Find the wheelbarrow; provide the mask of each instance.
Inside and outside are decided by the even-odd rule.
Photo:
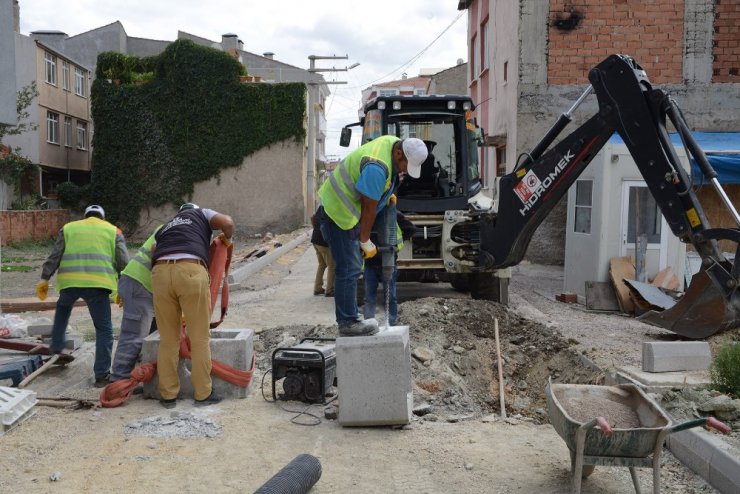
[[[635,467],[653,468],[653,493],[658,494],[660,490],[660,456],[664,440],[669,434],[701,426],[708,426],[727,434],[732,430],[714,417],[696,419],[673,425],[669,416],[638,387],[632,384],[612,386],[553,384],[549,378],[545,391],[550,422],[569,448],[571,460],[571,472],[573,476],[573,493],[580,494],[581,481],[592,473],[596,465],[607,466],[628,466],[636,494],[641,493]]]

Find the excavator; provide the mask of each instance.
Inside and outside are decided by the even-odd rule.
[[[365,108],[366,116],[362,122],[364,142],[376,134],[393,133],[399,137],[411,137],[411,131],[432,143],[433,131],[425,131],[424,123],[433,124],[446,121],[457,129],[444,150],[433,186],[424,194],[424,185],[409,182],[399,188],[397,207],[423,230],[423,238],[417,233],[411,241],[412,258],[416,255],[413,245],[418,241],[428,249],[416,266],[413,259],[406,262],[408,268],[433,267],[444,267],[453,286],[465,280],[473,297],[506,302],[508,288],[507,269],[521,262],[534,232],[614,133],[618,133],[625,143],[670,229],[682,242],[692,244],[701,258],[701,267],[677,303],[664,311],[650,311],[640,316],[644,322],[661,327],[688,338],[701,339],[723,330],[740,326],[740,215],[719,182],[717,174],[694,139],[678,105],[670,95],[652,86],[644,69],[630,56],[612,54],[588,72],[589,86],[529,152],[523,154],[513,170],[496,181],[491,201],[482,195],[477,174],[477,161],[468,144],[481,141],[472,117],[470,101],[461,101],[466,111],[454,119],[455,97],[429,96],[426,105],[418,102],[425,97],[396,97],[398,104],[384,96],[382,107],[399,111],[378,112],[378,101],[370,101]],[[693,190],[691,177],[682,166],[668,132],[668,120],[678,134],[687,153],[698,165],[704,177],[711,183],[736,224],[736,228],[711,228]],[[554,143],[572,119],[572,114],[592,92],[597,97],[598,111],[575,130]],[[734,261],[727,260],[717,246],[723,239],[737,246]],[[457,191],[466,198],[467,208],[461,208],[452,198]],[[447,111],[439,111],[436,100],[448,98]],[[436,252],[429,256],[429,244],[437,236]],[[451,166],[444,170],[444,156],[450,157]],[[404,268],[404,256],[399,254],[399,271]],[[433,228],[435,217],[439,221],[437,230]]]

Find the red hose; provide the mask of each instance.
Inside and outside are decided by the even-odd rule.
[[[209,254],[209,268],[211,299],[211,312],[213,313],[218,295],[219,287],[221,287],[221,313],[219,321],[211,322],[210,327],[214,328],[221,324],[227,312],[229,289],[227,280],[233,249],[231,245],[227,247],[220,239],[216,238],[211,244]],[[152,380],[156,371],[156,363],[144,363],[133,370],[129,379],[119,380],[108,385],[100,392],[100,401],[102,406],[108,408],[117,407],[125,403],[139,383],[145,383]],[[212,360],[212,375],[240,387],[246,387],[250,384],[256,365],[256,357],[253,353],[252,365],[248,371],[239,370],[216,360]],[[190,359],[190,343],[184,322],[183,323],[180,342],[180,357]]]

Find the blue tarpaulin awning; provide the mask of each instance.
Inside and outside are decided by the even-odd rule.
[[[740,132],[693,132],[692,135],[699,146],[705,153],[710,164],[717,173],[721,184],[740,184]],[[701,183],[703,174],[692,158],[692,172],[696,184]],[[679,149],[683,147],[679,134],[672,133],[670,137],[675,147]],[[624,144],[620,135],[616,134],[610,138],[609,143],[614,144]],[[705,184],[708,179],[704,179]]]

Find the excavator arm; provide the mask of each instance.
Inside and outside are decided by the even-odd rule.
[[[712,183],[740,227],[740,217],[719,184],[716,174],[692,136],[677,105],[670,96],[658,89],[653,89],[644,71],[631,57],[613,54],[589,72],[591,85],[512,172],[500,179],[497,193],[498,209],[496,213],[481,216],[480,265],[491,268],[503,268],[517,264],[522,260],[533,233],[603,146],[615,132],[621,136],[673,233],[682,241],[693,245],[702,259],[702,268],[674,308],[659,313],[651,311],[641,317],[645,321],[691,338],[703,338],[723,329],[740,326],[740,255],[731,263],[719,252],[717,240],[730,240],[740,247],[740,228],[711,228],[692,188],[690,178],[681,165],[666,128],[666,119],[670,120],[691,156],[697,161],[705,177]],[[596,94],[599,112],[551,148],[552,143],[571,120],[571,114],[592,91]]]

